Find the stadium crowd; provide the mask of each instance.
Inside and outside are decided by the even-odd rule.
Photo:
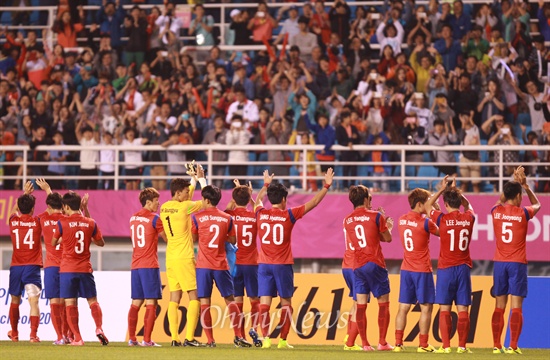
[[[176,4],[170,1],[145,11],[137,5],[125,11],[120,0],[113,2],[103,1],[98,11],[83,11],[83,1],[62,1],[53,27],[40,33],[32,30],[16,31],[14,27],[0,30],[0,134],[3,145],[76,145],[119,144],[127,146],[148,144],[165,146],[167,151],[123,151],[123,174],[137,176],[145,171],[155,176],[184,174],[186,169],[180,164],[162,165],[163,161],[184,163],[189,159],[205,160],[204,153],[169,150],[172,144],[212,144],[220,147],[214,154],[214,161],[226,161],[228,166],[214,166],[214,176],[227,173],[238,178],[261,174],[258,166],[242,164],[249,161],[290,161],[288,166],[275,165],[269,170],[285,177],[302,154],[283,151],[223,151],[223,145],[270,144],[323,144],[325,149],[307,156],[319,166],[308,166],[308,174],[315,175],[326,170],[325,161],[399,161],[399,154],[384,150],[383,144],[479,145],[550,144],[550,90],[548,83],[550,52],[544,41],[550,41],[550,4],[505,0],[475,5],[454,1],[431,0],[427,6],[408,0],[386,1],[382,7],[352,6],[341,0],[328,7],[321,1],[273,8],[261,1],[258,7],[228,10],[229,26],[221,43],[231,45],[264,45],[263,51],[221,51],[219,47],[219,10],[194,4],[189,25],[176,15]],[[27,170],[32,176],[87,175],[114,175],[114,150],[55,151],[30,151],[28,160],[44,163]],[[498,161],[499,154],[465,150],[459,154],[443,151],[430,154],[429,160],[438,163],[436,176],[457,174],[464,177],[494,176],[499,169],[491,166],[482,168],[477,161]],[[528,175],[550,176],[550,166],[536,166],[537,162],[550,162],[550,151],[526,152],[505,151],[503,162],[529,161]],[[21,175],[24,169],[9,162],[22,160],[23,153],[1,152],[4,175]],[[97,189],[98,180],[68,181],[50,179],[53,188]],[[335,144],[351,147],[360,144],[380,145],[380,151],[343,151],[336,154],[330,147]],[[395,175],[398,168],[375,165],[365,169],[370,176]],[[463,190],[484,191],[480,180],[462,182]],[[358,166],[340,166],[339,175],[357,176]],[[424,161],[426,154],[409,150],[405,161]],[[29,24],[28,16],[12,16],[12,25]],[[21,180],[4,181],[4,189],[22,188]],[[375,181],[374,191],[389,191],[388,181]],[[126,180],[125,189],[138,189],[141,180]],[[550,191],[550,182],[538,181],[536,191]],[[205,46],[205,50],[179,51],[185,45]],[[153,180],[153,187],[166,190],[166,180]],[[100,188],[113,188],[113,181],[101,181]],[[158,165],[144,167],[141,161],[156,161]],[[64,165],[64,161],[80,161],[80,166]],[[505,175],[512,175],[514,166],[505,166]],[[314,191],[318,184],[310,180],[308,187]],[[355,182],[345,180],[342,187],[347,188]],[[195,37],[183,42],[180,36]],[[26,1],[14,1],[16,7]]]

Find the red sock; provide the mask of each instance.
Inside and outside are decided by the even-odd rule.
[[[139,307],[132,304],[129,310],[128,315],[128,325],[129,339],[132,341],[137,341],[136,335],[136,331],[137,323],[138,319]],[[94,319],[95,321],[95,316]]]
[[[395,337],[396,341],[395,344],[398,345],[403,345],[403,342],[404,330],[395,330]]]
[[[37,332],[39,324],[39,316],[30,316],[30,326],[31,330],[30,334],[30,338],[36,338],[37,336]]]
[[[210,343],[214,342],[212,325],[212,321],[210,309],[210,305],[205,305],[201,304],[201,325],[203,328],[207,337],[208,341],[208,343]]]
[[[359,333],[357,323],[351,320],[348,320],[348,339],[346,343],[346,346],[350,347],[354,346],[356,338]]]
[[[449,348],[450,346],[450,333],[451,327],[448,325],[451,325],[451,315],[449,311],[440,311],[439,320],[439,328],[442,341],[442,347],[445,348]]]
[[[74,341],[78,342],[82,340],[79,330],[78,322],[79,316],[78,311],[78,307],[73,305],[68,305],[70,306],[66,306],[66,310],[68,318],[69,327],[72,332],[74,337]]]
[[[502,348],[501,339],[503,329],[504,325],[504,309],[499,308],[495,308],[492,318],[492,331],[493,335],[494,347],[500,349]]]
[[[510,336],[511,334],[510,347],[513,349],[517,349],[518,345],[518,341],[521,333],[523,322],[522,308],[512,308],[511,312],[510,323]]]
[[[64,307],[60,304],[55,304],[50,302],[51,314],[51,320],[57,335],[57,339],[58,341],[63,339],[63,321],[61,317],[62,311],[62,307]]]
[[[350,314],[352,313],[348,314],[348,318],[347,331],[348,336],[351,330],[353,321],[352,320],[352,314]]]
[[[379,344],[383,345],[383,346],[387,344],[386,337],[389,324],[390,320],[389,302],[385,302],[383,303],[379,303],[378,325],[379,327]]]
[[[14,336],[18,334],[18,324],[20,315],[19,312],[19,304],[17,304],[11,303],[9,312],[11,328],[12,328],[12,333],[15,334]]]
[[[240,337],[245,338],[244,329],[245,323],[245,319],[243,311],[243,303],[235,303],[237,306],[241,315],[240,316],[239,324],[238,328],[239,326]]]
[[[419,337],[420,344],[419,346],[424,348],[428,347],[428,339],[429,335],[427,334],[420,334]]]
[[[356,317],[356,321],[358,329],[358,331],[362,341],[362,346],[368,346],[370,345],[367,339],[366,328],[367,324],[366,317],[366,309],[367,305],[365,304],[358,304],[357,306]]]
[[[291,326],[292,320],[293,309],[290,305],[288,306],[283,306],[281,309],[281,317],[279,325],[281,329],[281,339],[286,340]]]
[[[102,329],[102,313],[101,308],[98,302],[94,302],[90,307],[92,315],[93,318],[96,325],[96,328],[101,329]]]
[[[256,329],[258,325],[259,316],[259,312],[260,302],[258,301],[251,301],[251,324],[252,328],[256,330]]]
[[[151,342],[151,336],[156,318],[156,305],[146,305],[146,310],[144,318],[144,335],[143,340],[146,342]]]
[[[241,324],[241,313],[238,306],[235,302],[232,302],[228,304],[228,308],[231,321],[231,327],[233,328],[235,336],[240,337],[241,335],[240,322]]]
[[[470,328],[470,320],[469,315],[467,311],[462,311],[458,313],[458,320],[457,329],[459,340],[459,347],[461,347],[465,348]]]
[[[259,312],[260,316],[259,317],[262,334],[264,338],[268,338],[269,336],[270,324],[270,306],[266,304],[260,304],[259,307]]]

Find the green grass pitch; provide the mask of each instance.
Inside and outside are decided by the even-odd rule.
[[[190,359],[211,359],[238,360],[258,358],[269,359],[299,360],[308,359],[365,359],[366,355],[370,359],[399,359],[408,360],[425,359],[429,357],[439,357],[447,359],[462,358],[469,358],[477,360],[492,359],[511,356],[506,354],[494,355],[491,349],[472,349],[473,354],[432,354],[416,353],[416,348],[410,347],[403,353],[373,352],[367,354],[363,352],[344,352],[341,346],[312,346],[300,345],[292,349],[277,349],[275,343],[271,349],[247,348],[235,348],[229,345],[220,345],[216,348],[171,348],[168,343],[163,343],[161,348],[128,347],[126,343],[112,343],[104,347],[97,343],[86,343],[84,347],[54,346],[49,342],[34,344],[23,342],[16,343],[4,341],[0,343],[0,354],[2,359],[33,359],[48,360],[53,359],[103,360],[116,359],[149,360],[153,358],[166,360],[175,359],[180,360],[184,357]],[[542,349],[523,349],[523,357],[530,359],[550,360],[550,350]]]

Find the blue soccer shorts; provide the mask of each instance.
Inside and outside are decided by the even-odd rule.
[[[388,273],[387,269],[383,268],[373,262],[369,262],[361,267],[354,270],[354,287],[355,295],[360,294],[365,294],[367,295],[372,292],[373,296],[377,298],[390,293],[390,287]]]
[[[92,273],[83,273],[70,272],[66,273],[60,273],[60,294],[61,298],[68,299],[77,298],[79,297],[87,299],[97,297],[97,293],[96,288],[94,277]]]
[[[44,290],[46,298],[49,299],[60,298],[60,275],[59,271],[60,269],[57,265],[52,267],[48,267],[44,269]]]
[[[41,267],[38,265],[22,265],[20,266],[11,266],[9,276],[9,294],[15,296],[22,296],[25,285],[30,284],[36,285],[40,289],[42,289],[41,273],[40,272]]]
[[[472,302],[471,298],[472,294],[472,289],[470,271],[470,266],[463,264],[443,269],[438,269],[437,274],[435,303],[442,305],[452,305],[454,300],[455,305],[470,306]]]
[[[494,266],[493,281],[494,279],[493,292],[493,296],[511,295],[516,296],[527,297],[528,291],[527,264],[512,262],[501,262],[495,261]]]
[[[213,284],[215,283],[222,297],[226,297],[234,295],[233,281],[228,270],[216,270],[201,268],[196,268],[197,284],[197,293],[199,298],[209,298],[212,296]]]
[[[236,270],[234,278],[233,276],[234,288],[235,296],[244,296],[246,288],[246,295],[249,297],[258,297],[258,265],[246,265],[236,264]]]
[[[140,269],[131,269],[131,298],[135,300],[152,299],[162,299],[162,287],[160,275],[160,270],[157,268],[140,268]]]
[[[355,302],[356,300],[356,295],[354,289],[354,282],[355,280],[354,273],[353,269],[345,268],[343,268],[342,271],[343,276],[346,284],[349,290],[349,292],[348,296],[352,298]]]
[[[421,304],[433,304],[435,301],[435,288],[433,278],[433,274],[430,272],[414,272],[403,270],[401,270],[400,281],[400,287],[399,302],[405,304],[416,304],[417,302]]]
[[[282,298],[291,298],[294,293],[294,279],[293,268],[291,264],[259,264],[258,269],[258,292],[259,296],[267,296],[274,297],[279,296]]]

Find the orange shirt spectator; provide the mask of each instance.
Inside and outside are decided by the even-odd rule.
[[[79,23],[75,24],[71,22],[71,14],[67,11],[62,14],[60,19],[55,22],[52,29],[58,36],[57,43],[65,48],[77,47],[77,33],[83,30],[83,25]],[[83,12],[80,17],[83,18]]]

